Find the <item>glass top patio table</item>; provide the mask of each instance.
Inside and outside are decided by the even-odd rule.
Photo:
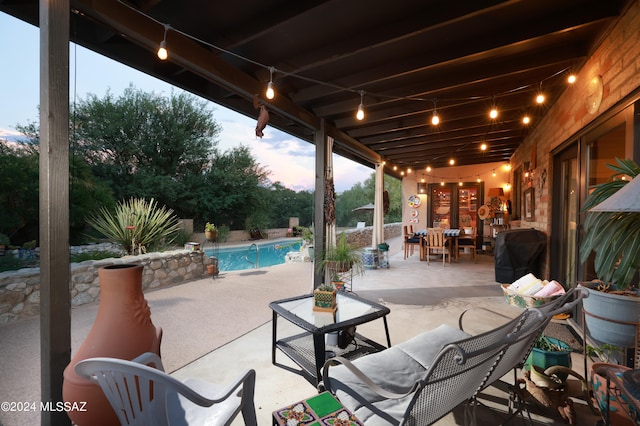
[[[319,312],[313,310],[313,294],[309,294],[271,302],[269,305],[273,312],[273,323],[272,362],[276,364],[275,356],[276,348],[281,350],[302,368],[303,372],[314,379],[316,383],[321,379],[320,371],[327,356],[341,356],[352,359],[370,353],[382,350],[384,346],[357,334],[353,342],[349,344],[346,348],[330,347],[331,351],[326,351],[325,334],[342,330],[380,318],[384,320],[387,348],[391,345],[386,317],[390,312],[389,308],[374,302],[362,298],[352,293],[340,291],[336,295],[337,309],[335,314],[330,312]],[[279,316],[303,329],[304,333],[279,339],[277,337],[277,320]]]

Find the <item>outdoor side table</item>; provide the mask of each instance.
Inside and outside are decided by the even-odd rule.
[[[362,426],[363,424],[329,392],[322,393],[277,410],[273,412],[273,425],[290,426],[298,426],[311,425],[316,426],[333,425],[338,424],[348,426]]]
[[[317,385],[321,378],[321,370],[327,357],[341,356],[351,360],[367,354],[380,351],[391,345],[386,317],[390,312],[389,308],[362,298],[352,293],[344,292],[337,292],[337,309],[335,314],[331,313],[313,311],[313,295],[311,294],[275,301],[268,304],[273,311],[272,332],[272,363],[276,366],[276,349],[279,349],[298,365],[313,384]],[[357,333],[353,341],[343,349],[336,346],[330,346],[328,352],[325,343],[325,335],[372,321],[379,318],[383,319],[387,343],[386,347]],[[278,315],[304,330],[302,333],[278,339],[277,334],[277,323]]]

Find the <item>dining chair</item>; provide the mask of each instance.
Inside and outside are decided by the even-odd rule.
[[[425,255],[427,259],[427,263],[430,264],[430,257],[431,253],[438,254],[441,252],[443,257],[443,266],[445,265],[446,255],[449,254],[449,263],[451,263],[451,251],[449,245],[446,240],[444,236],[444,229],[440,228],[428,228],[426,235],[426,244],[425,248],[426,252]]]
[[[161,360],[155,353],[145,353],[131,361],[114,358],[91,358],[78,362],[74,368],[77,374],[92,381],[101,387],[122,425],[157,425],[161,426],[190,425],[230,425],[238,414],[242,413],[245,425],[257,425],[254,403],[255,377],[255,370],[247,370],[228,385],[224,386],[193,379],[182,382],[164,372]]]
[[[417,245],[420,251],[420,259],[422,260],[423,256],[422,247],[422,238],[419,236],[415,236],[414,232],[409,231],[408,226],[404,225],[403,228],[403,235],[404,257],[405,261],[407,257],[414,254],[414,249]]]
[[[471,233],[467,233],[463,231],[458,239],[458,251],[462,248],[470,248],[472,252],[472,256],[474,263],[477,263],[476,255],[477,247],[477,242],[476,227],[471,227]]]

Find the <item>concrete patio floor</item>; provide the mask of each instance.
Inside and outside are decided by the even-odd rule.
[[[163,328],[162,355],[166,369],[178,378],[194,377],[219,383],[227,383],[245,369],[252,368],[257,372],[255,403],[259,425],[271,425],[271,413],[278,408],[312,395],[316,392],[314,386],[302,376],[291,371],[298,368],[281,352],[277,352],[277,363],[289,368],[271,365],[271,313],[268,302],[311,292],[312,264],[288,264],[262,269],[224,273],[216,279],[205,279],[146,293],[154,324]],[[399,343],[444,322],[456,326],[461,312],[471,307],[485,307],[502,314],[497,316],[475,313],[469,319],[467,332],[476,333],[493,327],[518,314],[520,309],[507,305],[494,275],[493,256],[480,254],[475,265],[469,255],[461,255],[460,262],[443,266],[441,261],[420,262],[417,253],[404,261],[400,238],[390,239],[390,269],[366,270],[365,276],[353,278],[353,291],[362,297],[385,304],[391,311],[388,317],[391,344]],[[0,359],[2,374],[0,393],[2,401],[39,401],[39,330],[38,317],[0,327]],[[97,304],[72,309],[72,351],[76,350],[90,329],[97,311]],[[490,387],[488,402],[493,408],[478,411],[480,425],[496,425],[505,419],[507,393]],[[0,425],[9,426],[35,425],[39,423],[39,413],[0,412]],[[385,342],[382,320],[377,320],[357,327],[359,333],[378,342]],[[574,404],[579,425],[593,425],[599,417],[591,414],[584,402],[576,399]],[[436,424],[441,425],[462,425],[462,410],[455,410]],[[535,424],[559,425],[564,424],[558,416],[535,415]],[[278,323],[278,334],[292,332],[294,327],[282,319]],[[582,374],[582,358],[574,353],[574,370]],[[239,418],[233,424],[244,424]],[[571,386],[579,388],[577,381]]]

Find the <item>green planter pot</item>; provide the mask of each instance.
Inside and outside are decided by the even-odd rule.
[[[549,351],[537,348],[534,347],[525,364],[526,368],[529,369],[531,365],[537,366],[543,371],[552,366],[563,366],[571,368],[571,355],[572,351],[570,347],[566,342],[548,336],[546,337],[552,344],[556,345],[565,350],[559,351]],[[561,380],[566,380],[567,375],[561,372],[558,376]]]

